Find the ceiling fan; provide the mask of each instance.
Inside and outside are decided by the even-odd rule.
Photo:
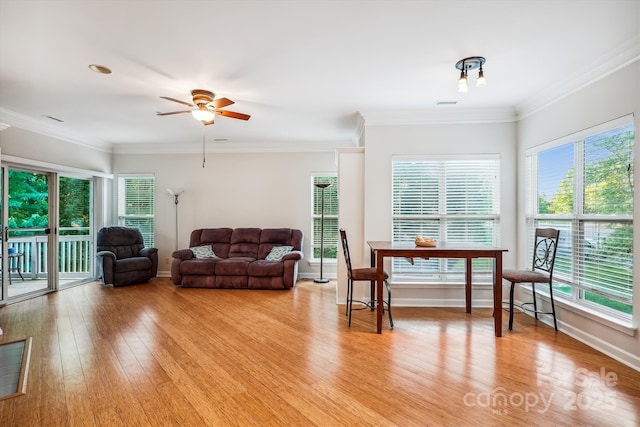
[[[190,110],[186,110],[163,113],[158,112],[157,115],[162,116],[178,114],[191,113],[193,117],[200,121],[205,125],[209,125],[214,123],[214,117],[217,115],[243,120],[249,120],[250,116],[246,114],[224,110],[220,109],[233,104],[235,102],[225,97],[216,99],[214,93],[206,90],[198,89],[191,90],[193,104],[172,98],[161,96],[161,98],[168,100],[190,107]]]

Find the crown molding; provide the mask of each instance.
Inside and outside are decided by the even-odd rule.
[[[205,153],[307,153],[334,152],[338,149],[348,147],[355,147],[354,141],[324,142],[297,141],[277,142],[213,142],[205,142]],[[195,143],[157,144],[149,143],[147,144],[142,143],[138,144],[115,144],[112,152],[115,154],[200,154],[204,151],[201,143]]]
[[[365,119],[361,112],[357,112],[357,117],[355,139],[357,141],[357,145],[359,145],[365,130]]]
[[[338,153],[364,153],[365,151],[365,147],[359,146],[355,147],[341,147],[336,149],[337,154]]]
[[[587,68],[586,73],[583,68],[580,72],[570,76],[556,85],[548,88],[516,106],[517,120],[521,120],[532,114],[537,112],[590,85],[608,76],[640,59],[640,35],[637,35],[613,50],[607,55]]]
[[[76,135],[70,134],[55,127],[44,123],[40,120],[14,112],[10,110],[0,107],[0,117],[2,122],[11,126],[36,133],[42,135],[58,139],[92,149],[109,153],[112,151],[112,144],[99,140],[89,141],[83,140]]]
[[[515,110],[509,107],[507,108],[447,109],[437,109],[397,111],[360,112],[366,126],[375,125],[411,125],[434,124],[489,123],[516,122],[516,117]]]

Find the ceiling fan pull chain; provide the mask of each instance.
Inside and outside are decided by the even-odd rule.
[[[203,129],[202,146],[203,160],[202,167],[205,168],[205,164],[206,160],[205,155],[205,128],[203,125]]]

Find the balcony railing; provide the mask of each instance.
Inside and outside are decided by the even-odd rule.
[[[40,279],[48,277],[48,236],[27,236],[23,237],[11,237],[8,242],[8,248],[17,254],[23,254],[22,256],[10,258],[10,270],[14,279],[17,275],[18,268],[23,278]],[[59,279],[87,278],[91,273],[92,260],[91,235],[60,235],[59,239],[58,256]]]

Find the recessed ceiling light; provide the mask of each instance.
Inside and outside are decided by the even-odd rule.
[[[90,64],[89,67],[92,71],[103,74],[111,74],[112,72],[110,69],[104,66],[95,64]]]

